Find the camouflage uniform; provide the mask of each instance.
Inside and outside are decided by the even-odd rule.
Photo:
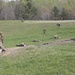
[[[5,51],[5,50],[3,46],[3,36],[1,31],[0,34],[0,49],[2,49],[2,52]]]

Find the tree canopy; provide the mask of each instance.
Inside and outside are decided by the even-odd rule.
[[[59,1],[53,0],[13,0],[9,1],[9,0],[8,1],[2,0],[0,0],[0,19],[3,20],[17,20],[21,19],[28,20],[52,20],[50,19],[54,20],[57,19],[55,20],[61,19],[65,20],[66,19],[74,19],[75,15],[75,10],[73,10],[75,6],[75,1],[74,0],[70,1],[71,0],[66,0],[62,1],[64,0]]]

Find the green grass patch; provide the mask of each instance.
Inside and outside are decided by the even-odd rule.
[[[24,21],[23,23],[20,21],[15,21],[9,20],[11,21],[0,21],[0,31],[3,32],[4,38],[4,46],[7,47],[15,47],[16,44],[24,42],[25,44],[32,45],[36,45],[34,46],[30,46],[30,47],[23,49],[18,50],[17,55],[15,52],[10,55],[3,57],[4,56],[0,56],[0,75],[75,75],[75,43],[62,44],[58,45],[60,44],[55,45],[51,44],[53,45],[35,46],[37,45],[42,44],[45,42],[55,41],[56,40],[52,38],[52,36],[57,34],[60,37],[62,37],[58,40],[62,39],[73,38],[75,37],[74,33],[75,35],[75,23],[67,22],[69,23],[61,23],[61,27],[59,29],[56,25],[56,23],[45,22],[41,21],[43,22],[37,21],[39,22],[35,21]],[[42,41],[40,42],[31,42],[35,39]],[[46,28],[46,35],[45,33],[44,35],[42,30],[45,28]]]
[[[33,47],[29,47],[29,49],[27,48],[28,49],[23,49],[18,52],[19,53],[14,56],[13,55],[15,54],[10,55],[6,57],[0,57],[0,74],[2,75],[6,75],[4,74],[9,75],[74,75],[75,73],[75,64],[74,66],[75,62],[75,43],[71,44],[69,44],[57,45],[53,46],[55,45],[38,46],[36,48],[35,45],[33,49]]]
[[[61,27],[59,29],[56,25],[56,23],[45,22],[41,21],[43,22],[39,21],[25,21],[22,23],[23,22],[16,20],[18,21],[14,21],[10,20],[11,21],[0,21],[0,31],[3,32],[4,38],[4,46],[7,47],[12,47],[16,45],[17,44],[24,42],[24,43],[29,45],[30,44],[35,44],[33,45],[37,44],[35,45],[40,44],[41,44],[45,42],[55,41],[55,39],[53,39],[53,36],[57,34],[60,38],[61,36],[61,39],[70,38],[74,38],[75,37],[74,32],[75,34],[75,24],[74,26],[75,23],[70,23],[72,22],[66,23],[61,23]],[[36,43],[32,42],[34,39],[40,40],[42,42],[34,42]],[[45,27],[46,31],[46,34],[43,34],[43,30]]]

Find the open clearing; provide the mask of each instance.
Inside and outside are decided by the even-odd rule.
[[[18,47],[6,48],[6,52],[0,53],[1,56],[7,56],[12,54],[13,52],[14,54],[16,50],[17,52],[17,50],[25,48],[25,49],[31,47],[31,44],[30,46],[20,47]],[[56,45],[68,43],[72,43],[75,42],[75,41],[68,39],[64,40],[59,40],[57,41],[44,43],[43,45],[48,45],[48,44],[52,45]],[[41,45],[40,44],[40,46],[41,46]]]
[[[7,56],[12,54],[13,53],[14,55],[15,51],[16,51],[20,49],[22,49],[24,48],[25,49],[33,46],[31,45],[23,47],[18,47],[6,48],[6,52],[0,53],[1,56]],[[68,43],[74,43],[75,41],[75,40],[67,39],[63,40],[56,40],[58,41],[44,43],[43,45],[56,45]],[[42,45],[41,43],[40,47]],[[35,45],[34,44],[34,46],[35,46]]]
[[[0,75],[75,75],[75,42],[72,40],[69,39],[74,38],[75,38],[75,22],[69,21],[71,22],[60,22],[61,26],[59,29],[56,25],[57,22],[41,21],[38,22],[34,21],[24,21],[23,23],[20,21],[15,21],[9,20],[11,21],[0,21],[0,31],[3,32],[4,38],[4,47],[5,47],[7,51],[4,53],[0,54]],[[24,43],[28,46],[24,47],[16,47],[16,44],[21,44],[19,43]],[[53,36],[57,34],[57,35],[62,38],[56,39],[54,39]],[[42,42],[33,42],[34,39],[40,40]],[[43,29],[45,28],[46,30],[46,34],[43,34]]]
[[[59,20],[53,21],[55,20],[47,21],[49,20],[45,21],[47,20],[43,21],[39,20],[40,21],[37,20],[35,21],[25,21],[25,23],[63,23],[70,22],[68,23],[73,22],[75,22],[75,20]]]

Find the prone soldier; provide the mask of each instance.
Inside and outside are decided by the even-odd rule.
[[[60,23],[55,24],[59,27],[60,27]]]

